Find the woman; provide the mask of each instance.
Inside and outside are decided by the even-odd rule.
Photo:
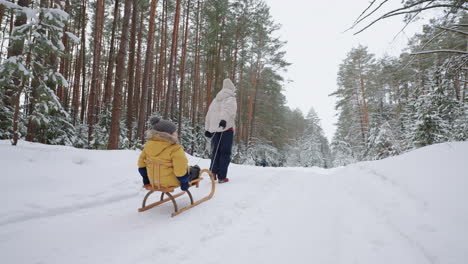
[[[205,120],[205,136],[212,138],[212,152],[210,169],[217,178],[219,183],[224,183],[228,182],[227,173],[230,162],[231,156],[236,115],[237,109],[237,105],[235,93],[236,89],[234,85],[230,79],[224,79],[221,91],[216,96],[210,105]]]

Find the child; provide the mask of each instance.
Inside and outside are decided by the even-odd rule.
[[[158,183],[158,179],[154,179],[154,184],[155,186],[159,185],[164,188],[169,187],[177,187],[180,185],[181,189],[185,191],[189,189],[189,183],[190,177],[188,171],[188,162],[183,148],[179,143],[175,125],[170,121],[161,119],[157,117],[150,117],[150,129],[146,133],[146,137],[147,141],[138,161],[138,168],[140,174],[143,178],[144,187],[151,187],[150,178],[153,178],[148,176],[148,172],[152,172],[152,170],[156,169],[156,165],[145,164],[145,160],[155,162],[164,163],[166,164],[160,165],[160,182]],[[154,166],[153,169],[149,167]],[[147,165],[149,166],[147,171]]]

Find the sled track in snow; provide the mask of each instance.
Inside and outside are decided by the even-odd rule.
[[[434,264],[438,263],[437,258],[431,254],[423,244],[410,236],[406,232],[390,219],[390,217],[386,211],[364,197],[355,190],[344,188],[351,196],[358,200],[361,204],[365,205],[374,213],[375,217],[382,219],[388,228],[395,233],[422,256],[429,264]],[[415,196],[405,189],[400,185],[393,181],[383,174],[373,169],[360,166],[356,167],[362,171],[377,176],[379,180],[373,182],[383,187],[381,189],[385,188],[384,183],[387,182],[391,188],[392,193],[396,193],[399,195],[403,195],[407,197],[407,201],[412,201],[412,207],[425,209],[425,202]]]
[[[24,214],[5,218],[0,220],[0,226],[19,223],[42,218],[51,217],[62,215],[78,211],[80,210],[94,208],[118,202],[132,198],[136,197],[137,195],[136,193],[126,194],[106,198],[99,201],[95,201],[75,204],[68,206],[61,207],[48,209],[43,209],[46,210],[42,212],[28,213]]]

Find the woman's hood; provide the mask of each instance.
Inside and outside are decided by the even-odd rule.
[[[235,97],[235,94],[236,88],[230,79],[225,79],[223,82],[223,86],[220,92],[217,94],[215,99],[219,100],[223,100],[229,97]]]

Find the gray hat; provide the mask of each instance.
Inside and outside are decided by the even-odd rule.
[[[168,120],[164,120],[156,116],[152,116],[149,121],[151,130],[152,129],[161,132],[165,132],[169,134],[171,134],[175,132],[176,130],[176,125],[170,121]]]

